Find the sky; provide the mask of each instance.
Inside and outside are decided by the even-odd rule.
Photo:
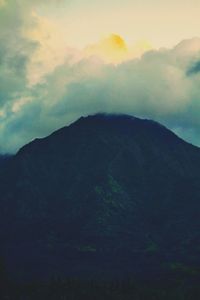
[[[25,144],[36,138],[45,136],[57,129],[71,123],[81,116],[100,112],[115,113],[125,113],[144,118],[153,119],[165,125],[181,137],[191,143],[200,146],[200,9],[200,0],[185,1],[175,0],[162,1],[154,0],[100,0],[0,0],[0,153],[14,153]]]

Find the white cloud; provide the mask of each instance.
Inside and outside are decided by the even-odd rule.
[[[4,6],[0,7],[0,36],[1,40],[0,51],[0,152],[14,152],[20,147],[34,138],[44,136],[58,128],[70,123],[80,116],[99,112],[126,113],[147,118],[151,118],[165,124],[183,137],[192,142],[200,145],[199,135],[200,131],[200,96],[199,92],[200,80],[200,39],[197,38],[183,41],[173,49],[163,49],[146,52],[141,58],[132,60],[116,65],[106,64],[96,57],[84,59],[79,51],[70,50],[66,46],[66,55],[64,46],[57,45],[55,35],[46,35],[52,27],[49,23],[40,18],[32,12],[37,1],[13,0],[7,0]],[[34,85],[30,86],[30,80],[33,80]],[[45,28],[43,32],[37,28]]]

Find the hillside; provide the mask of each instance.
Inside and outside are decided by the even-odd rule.
[[[36,140],[25,146],[0,169],[0,237],[2,248],[2,256],[5,260],[9,270],[20,278],[49,277],[53,274],[90,277],[95,276],[127,276],[131,275],[144,276],[166,272],[171,268],[184,268],[189,270],[200,266],[199,250],[200,246],[200,189],[199,185],[200,175],[200,149],[185,142],[163,126],[155,122],[122,115],[100,115],[80,119],[71,125],[55,132],[46,138]]]

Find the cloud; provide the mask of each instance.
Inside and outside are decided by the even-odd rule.
[[[0,7],[0,36],[1,40],[0,49],[0,108],[1,110],[3,105],[7,106],[11,102],[15,100],[15,98],[25,92],[24,88],[26,85],[26,67],[29,60],[30,55],[34,50],[36,46],[34,43],[24,38],[21,32],[23,25],[31,26],[27,18],[27,14],[23,13],[27,9],[21,7],[18,3],[18,1],[6,0],[8,1],[4,1],[4,5]]]
[[[1,40],[0,49],[0,152],[15,152],[26,143],[37,137],[42,137],[63,126],[67,125],[81,116],[99,112],[118,113],[126,113],[141,117],[150,118],[163,123],[187,140],[196,144],[200,145],[200,96],[199,92],[200,80],[199,72],[200,50],[200,38],[183,41],[171,49],[152,50],[144,53],[142,45],[129,49],[121,37],[116,36],[93,46],[92,55],[86,55],[81,51],[71,49],[67,46],[59,43],[60,37],[58,28],[46,17],[40,16],[35,10],[40,1],[8,0],[0,3],[0,36]],[[102,61],[102,54],[113,58],[113,53],[118,53],[119,49],[123,49],[123,55],[129,52],[130,56],[122,57],[124,62],[111,64],[111,59]],[[138,55],[134,54],[139,46]]]
[[[5,0],[0,0],[0,7],[4,6],[6,4]]]
[[[187,71],[187,74],[188,76],[198,74],[200,71],[200,61],[195,62]]]
[[[47,73],[53,71],[55,67],[63,62],[55,57],[54,50],[49,46],[53,43],[50,34],[52,29],[49,25],[45,18],[40,17],[35,13],[35,9],[40,5],[41,1],[37,0],[28,1],[22,0],[1,0],[0,5],[0,93],[0,152],[10,151],[14,151],[25,142],[28,141],[31,135],[29,127],[23,129],[23,117],[25,119],[25,111],[21,112],[29,102],[29,110],[33,101],[37,102],[31,88],[30,84],[40,79]],[[35,38],[30,34],[40,30],[42,35],[44,30],[48,36],[43,36],[43,39]],[[42,5],[53,3],[57,4],[62,1],[52,0],[50,2],[45,0]],[[70,54],[66,50],[66,56]]]
[[[97,112],[126,113],[147,118],[151,118],[163,123],[186,139],[197,144],[200,142],[196,137],[200,127],[199,117],[198,116],[200,111],[198,90],[200,78],[198,76],[194,79],[187,76],[187,70],[199,54],[197,48],[191,47],[194,43],[194,40],[189,40],[181,43],[173,49],[169,49],[153,50],[145,54],[139,59],[132,60],[116,66],[111,64],[107,65],[101,63],[101,61],[93,59],[83,60],[71,66],[67,63],[58,68],[55,72],[48,76],[47,80],[43,87],[43,91],[48,91],[48,109],[50,124],[53,124],[54,128],[62,126],[69,123],[82,115],[92,114]]]

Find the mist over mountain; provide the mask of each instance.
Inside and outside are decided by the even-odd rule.
[[[125,115],[108,115],[101,114],[82,118],[71,125],[63,128],[43,139],[37,139],[20,149],[18,153],[1,166],[0,159],[0,230],[1,252],[10,272],[19,278],[44,278],[56,274],[63,276],[127,276],[131,274],[143,276],[165,272],[169,268],[177,264],[186,267],[200,267],[199,249],[200,243],[200,192],[199,184],[200,176],[200,149],[187,143],[163,126],[153,121],[140,119]]]

